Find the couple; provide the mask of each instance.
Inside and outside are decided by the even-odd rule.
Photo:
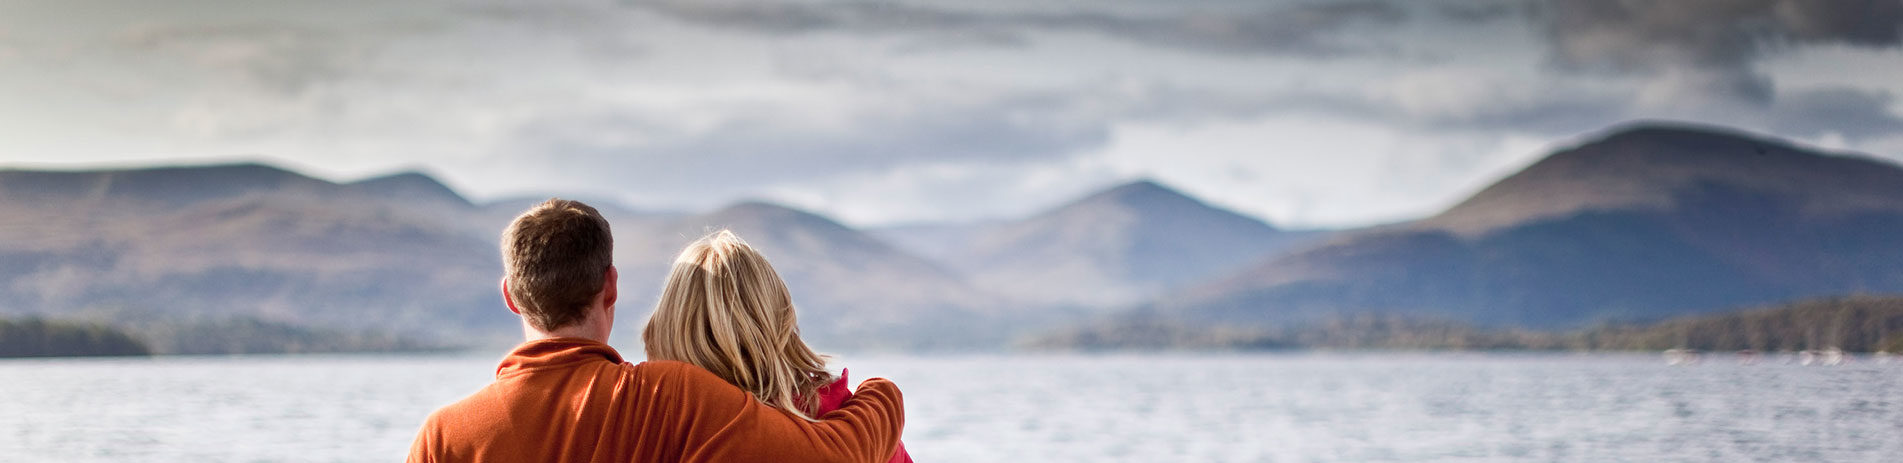
[[[593,208],[577,201],[551,199],[519,215],[502,234],[504,273],[501,290],[508,308],[521,316],[527,340],[504,358],[491,385],[430,415],[412,445],[410,462],[753,461],[910,461],[898,442],[904,421],[900,391],[889,381],[877,378],[863,382],[855,394],[847,389],[844,370],[836,379],[825,367],[825,359],[808,348],[798,335],[793,305],[783,282],[763,258],[730,232],[722,231],[690,244],[678,257],[643,335],[649,362],[627,363],[606,343],[616,315],[617,281],[608,222]]]

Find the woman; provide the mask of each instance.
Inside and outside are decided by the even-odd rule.
[[[844,369],[835,377],[826,368],[827,357],[817,354],[800,339],[794,307],[786,286],[767,261],[731,231],[721,230],[691,243],[678,256],[643,335],[648,359],[681,361],[701,367],[748,392],[762,402],[809,421],[838,407],[851,395]],[[890,462],[912,462],[901,444]]]

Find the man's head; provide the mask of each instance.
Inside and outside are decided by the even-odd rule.
[[[530,327],[546,333],[583,323],[589,315],[588,310],[605,294],[608,307],[613,305],[612,238],[608,223],[595,208],[576,201],[553,198],[533,207],[516,218],[502,234],[501,249],[505,272],[503,287],[511,309],[521,314]]]

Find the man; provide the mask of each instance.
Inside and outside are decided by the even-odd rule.
[[[850,461],[883,462],[894,453],[903,424],[902,396],[893,384],[880,378],[865,381],[847,405],[810,422],[760,403],[749,394],[702,369],[680,362],[627,363],[606,343],[614,321],[617,273],[612,264],[612,240],[607,222],[594,208],[575,201],[551,199],[522,214],[504,231],[502,245],[505,274],[501,284],[505,304],[522,318],[526,341],[502,360],[494,383],[428,416],[408,455],[411,462],[509,462]]]

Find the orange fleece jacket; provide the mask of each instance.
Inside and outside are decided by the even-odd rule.
[[[409,453],[409,462],[884,462],[896,451],[903,424],[902,398],[897,387],[885,379],[868,379],[844,406],[821,416],[821,422],[809,422],[764,404],[704,369],[680,362],[658,361],[626,364],[613,348],[590,339],[560,338],[526,342],[509,354],[498,368],[496,381],[470,396],[429,415]]]

